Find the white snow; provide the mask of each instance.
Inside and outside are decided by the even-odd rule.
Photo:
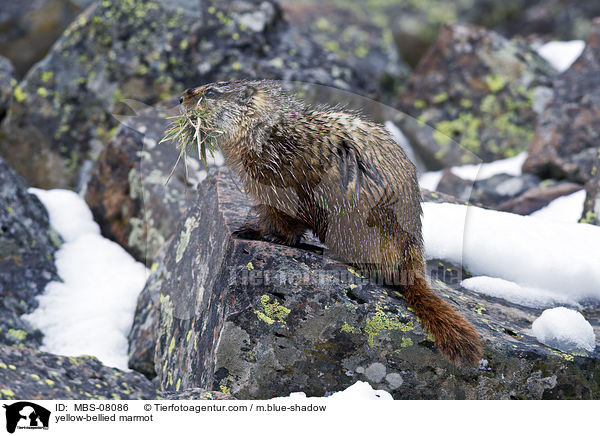
[[[571,41],[552,41],[545,44],[538,48],[537,49],[538,54],[547,60],[557,71],[562,72],[566,71],[577,59],[581,54],[585,47],[585,42],[581,40],[573,40]]]
[[[577,223],[582,216],[586,194],[585,190],[580,190],[568,195],[557,198],[545,207],[534,212],[530,216],[542,219],[570,223]]]
[[[420,187],[430,190],[435,191],[442,177],[443,173],[440,169],[440,171],[431,171],[425,172],[419,175],[419,183]]]
[[[385,127],[394,141],[401,146],[404,151],[409,159],[419,168],[421,164],[410,143],[400,128],[397,127],[393,122],[388,120],[384,124]]]
[[[482,180],[500,174],[506,174],[516,176],[521,175],[521,169],[523,164],[527,157],[527,152],[523,152],[513,157],[498,160],[488,163],[466,165],[454,167],[450,170],[456,175],[467,180]]]
[[[329,396],[323,398],[337,400],[350,400],[354,401],[365,400],[393,400],[391,394],[383,390],[374,390],[368,382],[358,381],[356,383],[342,391],[336,392]],[[322,398],[320,397],[307,397],[304,392],[295,392],[286,397],[275,398],[279,400],[286,399],[298,400],[296,399],[305,399]]]
[[[87,205],[76,193],[71,191],[58,189],[47,191],[35,188],[30,188],[29,192],[37,196],[47,209],[52,227],[61,235],[65,242],[71,242],[86,234],[99,234],[100,230],[98,224],[93,221],[93,216]]]
[[[38,297],[40,306],[32,313],[23,317],[44,333],[42,350],[58,354],[74,356],[91,355],[101,360],[105,365],[127,369],[127,336],[132,323],[137,297],[144,285],[149,273],[143,264],[137,262],[119,245],[102,237],[85,202],[72,191],[29,189],[38,196],[49,212],[51,226],[58,232],[65,241],[56,254],[56,267],[63,282],[50,282],[46,287],[44,294]]]
[[[466,180],[482,180],[500,174],[506,174],[516,176],[521,175],[521,168],[527,157],[527,153],[523,152],[513,157],[502,159],[489,163],[473,164],[451,167],[450,169],[452,173]],[[421,174],[419,178],[419,183],[421,187],[434,191],[442,176],[442,171],[432,171]]]
[[[547,291],[573,302],[581,302],[587,299],[600,300],[600,269],[597,264],[600,257],[600,227],[585,224],[561,223],[532,217],[452,204],[423,203],[423,231],[427,258],[443,259],[463,266],[474,275],[499,278],[516,283],[521,287]],[[539,299],[539,292],[533,299]]]
[[[532,323],[532,331],[539,342],[564,352],[572,353],[584,351],[593,352],[595,347],[596,338],[592,327],[582,314],[574,310],[563,307],[558,307],[551,309],[547,309]]]
[[[506,280],[498,278],[486,276],[478,276],[462,280],[461,286],[472,291],[489,296],[503,299],[509,302],[532,308],[542,308],[559,304],[564,304],[578,307],[578,303],[567,295],[563,295],[539,288],[521,286],[516,283]]]

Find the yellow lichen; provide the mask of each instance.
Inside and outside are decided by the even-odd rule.
[[[368,337],[369,346],[374,346],[374,338],[378,336],[382,330],[387,330],[394,331],[392,330],[409,331],[415,329],[411,320],[407,323],[403,323],[392,317],[385,314],[383,310],[377,306],[375,315],[369,318],[367,318],[364,330]]]
[[[351,333],[355,333],[355,328],[349,325],[348,322],[344,322],[343,327],[342,325],[341,330],[342,332]]]
[[[286,325],[285,318],[290,314],[291,310],[282,305],[276,300],[271,303],[269,295],[261,295],[260,301],[264,311],[255,310],[255,314],[256,314],[258,318],[268,324],[273,324],[276,320]]]

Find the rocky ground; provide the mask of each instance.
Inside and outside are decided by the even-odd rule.
[[[415,1],[377,2],[241,0],[229,3],[209,0],[191,11],[187,1],[119,1],[39,0],[33,13],[27,4],[16,3],[0,12],[0,398],[92,398],[255,399],[282,396],[298,390],[315,397],[342,390],[361,379],[397,398],[600,398],[599,353],[567,354],[538,343],[529,328],[541,311],[470,292],[458,284],[470,271],[433,259],[428,264],[436,291],[475,325],[485,340],[484,358],[478,368],[456,368],[445,361],[402,298],[393,290],[361,281],[360,273],[324,255],[324,247],[310,239],[298,249],[232,235],[253,212],[227,169],[211,169],[208,179],[200,161],[190,156],[187,170],[179,164],[169,184],[164,185],[178,154],[171,143],[159,143],[164,133],[165,117],[176,113],[177,97],[185,88],[207,82],[237,78],[280,78],[308,101],[331,101],[355,94],[370,116],[397,123],[418,158],[420,169],[444,171],[433,191],[423,190],[424,201],[474,204],[527,216],[557,199],[585,188],[586,198],[580,222],[600,224],[600,18],[600,10],[592,1]],[[104,235],[119,244],[153,271],[139,299],[129,340],[130,373],[107,367],[93,357],[65,357],[39,351],[44,335],[21,318],[35,309],[47,283],[58,279],[54,255],[62,243],[37,197],[28,193],[28,186],[77,189],[86,200]],[[559,74],[533,47],[551,39],[586,39],[585,51],[569,69]],[[449,167],[511,157],[528,152],[521,174],[499,174],[473,181],[455,174]],[[596,306],[583,308],[596,333],[600,328]],[[364,104],[368,97],[388,105]],[[327,97],[324,86],[340,90]],[[32,16],[47,17],[42,25]]]

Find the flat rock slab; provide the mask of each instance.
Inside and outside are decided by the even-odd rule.
[[[71,357],[59,356],[22,347],[13,347],[0,345],[0,399],[62,400],[113,399],[157,399],[157,393],[152,383],[139,373],[127,372],[104,366],[94,357]]]
[[[437,292],[476,326],[485,340],[484,358],[478,367],[456,368],[443,358],[401,296],[393,289],[371,283],[351,268],[332,259],[313,240],[294,248],[261,241],[239,239],[231,234],[252,216],[250,204],[226,170],[222,169],[203,182],[198,202],[190,207],[173,240],[162,254],[162,261],[141,296],[135,323],[145,326],[145,342],[130,336],[132,356],[148,355],[154,347],[154,367],[162,391],[177,391],[193,388],[220,391],[240,399],[263,399],[303,391],[309,396],[321,396],[344,389],[359,380],[368,381],[374,388],[388,390],[396,399],[457,398],[599,398],[600,389],[598,352],[585,356],[566,354],[540,344],[531,336],[530,325],[541,311],[510,305],[500,300],[483,298],[458,287],[464,271],[442,262],[430,261],[429,266]],[[154,335],[156,343],[147,340]]]

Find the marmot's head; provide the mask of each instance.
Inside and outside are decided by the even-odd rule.
[[[180,102],[186,113],[194,118],[202,118],[202,124],[205,129],[215,132],[221,146],[231,143],[239,144],[241,139],[245,139],[243,143],[248,147],[258,146],[269,134],[272,126],[285,116],[294,118],[297,111],[301,110],[302,105],[283,91],[278,82],[269,80],[253,81],[236,80],[234,81],[212,83],[198,87],[187,89],[180,98]]]
[[[235,106],[247,107],[251,103],[252,97],[256,94],[257,90],[255,86],[252,86],[252,82],[240,81],[222,82],[212,83],[198,87],[185,90],[179,101],[183,106],[185,110],[197,110],[202,111],[206,110],[209,113],[215,113],[221,111],[226,105],[230,110],[235,108]]]
[[[263,102],[270,100],[265,98],[264,82],[258,81],[251,82],[239,80],[235,81],[212,83],[194,88],[187,89],[180,98],[180,102],[183,108],[192,119],[201,118],[201,124],[205,130],[213,132],[213,137],[218,137],[221,145],[229,141],[237,139],[244,135],[246,131],[255,129],[256,125],[264,124],[263,116],[270,111],[256,110],[263,106]]]

